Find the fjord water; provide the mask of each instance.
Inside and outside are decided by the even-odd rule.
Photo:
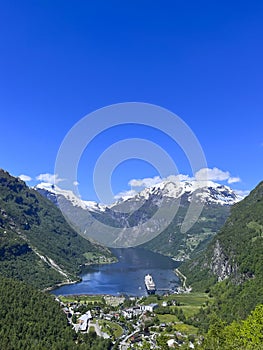
[[[168,290],[173,290],[179,285],[179,281],[173,270],[180,264],[168,257],[139,248],[129,248],[125,249],[112,249],[113,254],[119,259],[117,263],[102,265],[94,265],[86,268],[84,273],[81,275],[82,281],[72,285],[66,285],[58,288],[51,293],[58,295],[83,294],[102,294],[119,295],[123,294],[131,296],[142,296],[147,295],[144,284],[144,277],[148,272],[152,275],[155,282],[158,294],[162,294]]]

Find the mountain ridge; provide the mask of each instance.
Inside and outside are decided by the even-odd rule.
[[[112,261],[112,256],[109,250],[99,245],[84,239],[68,225],[58,208],[51,202],[47,199],[42,197],[38,192],[26,186],[24,182],[18,178],[12,176],[7,172],[1,169],[0,175],[0,273],[5,276],[15,278],[29,282],[35,286],[43,288],[49,287],[59,283],[68,283],[78,279],[78,274],[80,271],[80,265],[102,261]]]
[[[67,199],[71,201],[73,205],[78,206],[84,209],[105,211],[106,208],[112,208],[118,206],[118,205],[130,200],[135,200],[138,198],[148,199],[150,195],[156,195],[160,194],[164,197],[177,199],[183,196],[185,193],[192,194],[196,191],[202,189],[210,189],[210,194],[208,191],[205,197],[200,196],[200,202],[201,202],[208,198],[215,204],[228,205],[233,205],[244,198],[228,186],[211,181],[202,181],[192,180],[176,181],[166,180],[164,181],[149,187],[145,188],[139,192],[134,194],[121,197],[114,202],[108,205],[92,201],[83,200],[70,190],[64,190],[54,184],[43,182],[34,187],[38,190],[46,190],[57,195],[62,195]]]
[[[180,182],[164,181],[164,182],[143,190],[133,196],[123,198],[108,206],[81,200],[73,192],[62,190],[57,186],[49,184],[37,184],[37,190],[42,194],[60,206],[64,214],[80,234],[101,242],[106,246],[115,247],[119,245],[125,247],[136,245],[142,245],[146,248],[172,257],[178,260],[185,260],[196,248],[201,249],[222,225],[228,215],[230,206],[240,201],[241,197],[228,187],[209,181],[184,181]],[[194,229],[190,229],[186,235],[182,235],[180,227],[191,203],[195,204],[197,208],[201,205],[205,214],[196,219]]]

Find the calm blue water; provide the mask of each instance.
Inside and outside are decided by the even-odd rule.
[[[179,264],[171,259],[156,253],[150,252],[140,248],[129,248],[125,249],[112,249],[113,253],[118,257],[119,263],[103,265],[95,265],[87,268],[81,276],[83,280],[76,284],[63,286],[51,292],[56,295],[85,294],[108,294],[115,295],[126,294],[132,296],[142,296],[147,295],[144,284],[144,277],[148,272],[152,275],[156,285],[158,294],[164,294],[163,289],[173,289],[179,284],[179,280],[173,271]]]

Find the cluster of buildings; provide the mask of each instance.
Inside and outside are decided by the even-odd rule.
[[[143,305],[134,300],[133,306],[125,307],[122,304],[125,299],[117,300],[117,297],[110,297],[109,301],[105,296],[106,303],[103,306],[79,303],[78,302],[64,303],[57,298],[61,305],[63,310],[67,316],[69,324],[74,328],[76,332],[80,332],[89,333],[91,326],[98,336],[106,338],[110,338],[110,335],[101,330],[102,321],[110,321],[115,323],[122,327],[123,331],[122,336],[118,338],[120,350],[132,349],[137,344],[142,344],[146,340],[150,345],[152,350],[159,347],[156,347],[156,339],[160,334],[160,328],[163,330],[168,326],[164,323],[162,323],[157,327],[159,330],[151,332],[145,326],[145,322],[151,318],[156,310],[160,306],[156,303],[151,303]],[[180,346],[177,339],[185,337],[178,332],[175,337],[168,340],[167,344],[170,348],[174,348]],[[167,301],[164,301],[159,305],[164,307],[168,306]],[[169,305],[177,305],[176,300],[169,301]]]
[[[61,302],[58,297],[56,300],[60,302],[61,305],[64,312],[67,316],[69,323],[73,325],[76,332],[80,331],[87,332],[89,327],[89,323],[92,323],[93,317],[95,314],[95,318],[102,319],[110,321],[114,320],[117,321],[122,315],[126,320],[130,320],[137,317],[137,318],[147,311],[151,313],[158,307],[158,303],[153,303],[146,305],[136,305],[131,307],[120,309],[117,311],[112,310],[108,312],[104,312],[102,308],[98,306],[94,306],[91,310],[88,310],[82,314],[82,313],[78,311],[79,307],[84,305],[76,302],[66,303]]]

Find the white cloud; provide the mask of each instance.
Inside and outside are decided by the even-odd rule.
[[[153,186],[158,183],[162,182],[164,179],[163,180],[160,176],[156,176],[152,178],[136,179],[134,179],[130,180],[128,184],[131,186],[136,188],[136,187],[140,188],[141,187],[149,187]]]
[[[123,191],[117,194],[114,198],[116,199],[132,197],[134,196],[144,188],[148,188],[156,185],[162,182],[167,181],[174,182],[174,183],[186,181],[225,181],[229,184],[240,182],[242,180],[238,177],[232,177],[229,171],[224,171],[218,168],[214,167],[215,168],[205,168],[201,169],[197,172],[193,178],[188,175],[181,174],[175,175],[171,175],[165,178],[161,178],[160,176],[156,176],[152,178],[134,179],[130,180],[128,184],[132,189],[127,191]],[[247,190],[239,194],[243,196],[247,195]]]
[[[187,181],[191,181],[195,179],[189,176],[190,175],[179,174],[177,175],[171,175],[164,179],[164,180],[174,182]]]
[[[228,180],[228,184],[237,183],[237,182],[241,182],[241,179],[238,177],[230,177]]]
[[[64,180],[60,178],[59,178],[57,174],[43,173],[45,174],[41,174],[36,177],[37,180],[48,183],[52,184],[56,184]]]
[[[178,182],[183,181],[191,181],[195,180],[200,181],[226,181],[230,184],[239,182],[242,180],[238,177],[232,177],[229,171],[224,171],[218,168],[214,167],[215,168],[203,168],[196,172],[194,177],[190,177],[189,175],[180,174],[176,175],[171,175],[165,178],[161,178],[160,176],[156,176],[152,178],[134,179],[130,180],[128,184],[134,188],[141,188],[150,187],[160,183],[164,181]]]
[[[196,172],[195,175],[196,180],[201,181],[203,180],[220,181],[228,180],[230,177],[230,173],[227,171],[223,171],[215,167],[213,168],[203,168]]]
[[[119,200],[117,199],[123,198],[128,199],[126,198],[133,197],[144,188],[148,188],[158,184],[164,181],[178,182],[183,181],[188,181],[193,180],[195,179],[190,177],[187,175],[179,174],[177,175],[171,175],[165,178],[161,178],[160,176],[156,176],[152,178],[134,179],[130,180],[128,184],[129,186],[133,187],[133,189],[125,191],[123,191],[114,196],[114,199]]]
[[[241,182],[241,179],[238,177],[232,177],[229,172],[230,171],[224,171],[215,167],[213,168],[204,168],[199,170],[195,175],[195,179],[198,181],[206,180],[209,181],[209,180],[214,181],[227,181],[229,185],[230,184],[234,183]]]
[[[190,181],[195,179],[188,176],[190,175],[179,174],[177,175],[171,175],[165,178],[161,178],[160,176],[156,176],[152,178],[134,179],[130,180],[128,184],[130,186],[134,188],[146,188],[151,187],[165,181],[177,182],[184,181]]]
[[[29,176],[24,174],[22,174],[18,176],[21,180],[27,182],[25,181],[30,181],[33,179]]]
[[[79,184],[79,182],[78,181],[74,181],[73,184],[74,186],[78,186]]]
[[[127,190],[129,191],[125,191],[121,192],[114,196],[114,199],[117,200],[121,198],[126,198],[126,199],[130,197],[134,197],[138,192],[134,190]]]

